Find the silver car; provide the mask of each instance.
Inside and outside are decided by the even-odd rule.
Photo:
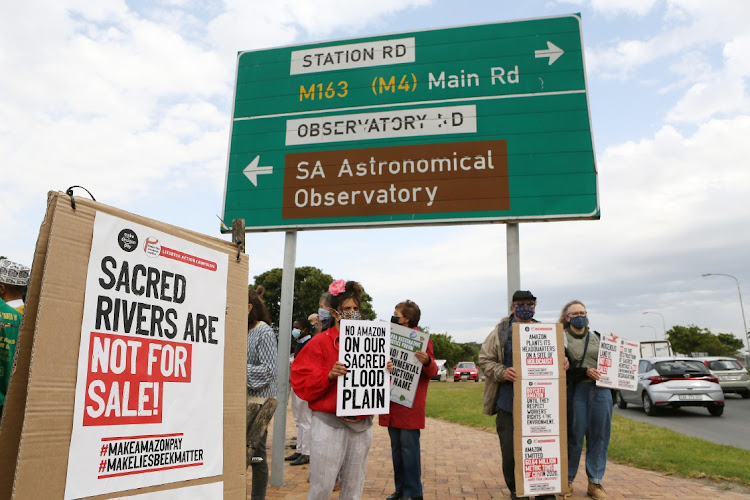
[[[659,408],[664,407],[705,406],[712,416],[722,416],[724,409],[724,396],[716,376],[711,373],[702,361],[689,358],[671,357],[667,358],[643,358],[640,362],[637,375],[638,383],[635,391],[619,390],[616,394],[616,401],[619,407],[625,409],[629,403],[643,407],[647,415],[654,416]]]
[[[717,376],[720,386],[725,393],[737,393],[741,395],[744,400],[750,398],[750,377],[746,368],[735,358],[714,356],[699,358],[706,365],[711,373]]]

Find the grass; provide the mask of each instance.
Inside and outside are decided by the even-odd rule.
[[[685,478],[707,478],[718,481],[730,481],[750,487],[750,451],[729,446],[712,443],[701,439],[685,436],[665,428],[630,420],[614,414],[608,458],[614,462]],[[426,416],[495,432],[495,418],[482,413],[484,383],[442,383],[432,382],[429,389],[426,405]]]

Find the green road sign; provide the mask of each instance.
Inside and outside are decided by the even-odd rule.
[[[245,219],[247,231],[261,230],[437,224],[508,221],[534,221],[599,218],[597,176],[590,125],[579,15],[564,16],[326,42],[239,53],[223,215],[228,225],[235,218]]]

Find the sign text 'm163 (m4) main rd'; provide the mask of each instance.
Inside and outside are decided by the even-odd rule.
[[[534,221],[599,218],[597,180],[583,59],[580,16],[565,16],[396,34],[239,53],[223,216],[224,220],[245,219],[248,231],[509,221]]]

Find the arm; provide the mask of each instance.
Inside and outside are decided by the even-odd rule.
[[[503,376],[507,369],[502,358],[502,346],[499,345],[498,332],[499,328],[507,328],[507,322],[503,321],[496,326],[488,336],[483,343],[479,353],[479,364],[486,377],[491,378],[498,382],[504,382]]]
[[[247,386],[251,389],[259,389],[268,385],[273,380],[273,375],[276,371],[276,361],[277,353],[276,340],[273,333],[264,332],[260,334],[256,347],[258,358],[258,364],[247,363]]]
[[[436,375],[438,371],[438,367],[434,359],[433,341],[430,337],[428,340],[426,352],[424,354],[427,358],[419,360],[423,363],[422,371],[420,376],[423,378],[430,379]],[[415,352],[415,357],[417,354]]]
[[[291,384],[297,396],[306,401],[313,401],[322,397],[330,388],[332,384],[336,384],[336,378],[330,380],[328,375],[333,366],[325,366],[323,361],[325,358],[321,349],[320,341],[313,342],[315,336],[299,354],[292,365],[291,376]],[[321,337],[321,341],[328,340]]]

